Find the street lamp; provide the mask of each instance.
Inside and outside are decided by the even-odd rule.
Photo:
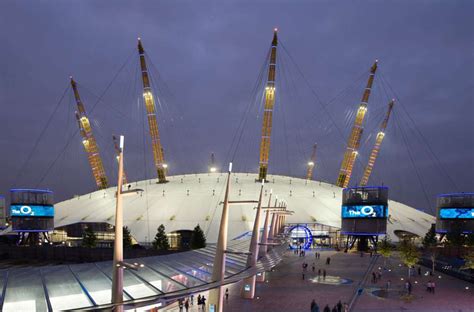
[[[133,189],[125,191],[122,190],[123,186],[123,161],[124,135],[120,136],[119,155],[119,162],[118,177],[116,197],[115,228],[115,234],[113,258],[112,296],[112,303],[116,304],[115,311],[122,312],[123,310],[123,270],[126,268],[130,268],[135,269],[143,266],[139,265],[133,265],[123,262],[123,210],[122,197],[125,196],[135,195],[144,191],[141,189]]]

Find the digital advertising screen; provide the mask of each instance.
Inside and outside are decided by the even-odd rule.
[[[10,208],[10,216],[13,217],[54,217],[54,206],[50,205],[43,206],[41,205],[11,205]]]
[[[342,218],[386,218],[388,215],[388,206],[382,205],[356,205],[352,206],[342,206],[341,214]]]
[[[440,219],[474,219],[474,208],[440,208],[439,215]]]

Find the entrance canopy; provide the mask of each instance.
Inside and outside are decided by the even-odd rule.
[[[0,270],[0,310],[5,312],[12,311],[52,311],[75,310],[94,310],[112,307],[111,302],[112,261],[67,265],[58,265],[39,267],[25,267]],[[125,260],[130,263],[136,263],[144,266],[137,270],[125,269],[124,274],[124,303],[126,307],[133,308],[155,304],[165,305],[167,301],[219,286],[219,283],[212,282],[211,278],[213,261],[216,250],[214,245],[210,245],[205,248],[191,251],[162,256],[149,257]],[[260,259],[256,269],[251,270],[246,267],[247,255],[227,254],[226,259],[225,284],[234,282],[261,271],[269,269],[277,264],[281,259],[281,255],[286,248],[286,244],[274,248],[264,257]],[[250,239],[229,241],[229,249],[244,252],[248,251]]]

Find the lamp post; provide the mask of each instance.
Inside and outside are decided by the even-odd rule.
[[[144,191],[140,189],[135,189],[126,191],[122,191],[123,185],[123,160],[124,136],[120,136],[118,177],[116,197],[115,228],[115,235],[113,257],[113,265],[112,272],[113,270],[112,285],[112,302],[115,306],[114,310],[118,312],[123,312],[123,270],[127,267],[135,267],[134,265],[130,265],[123,262],[123,210],[122,197],[128,195],[137,194]]]

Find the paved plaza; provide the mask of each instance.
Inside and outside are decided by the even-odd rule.
[[[282,262],[271,272],[267,273],[267,282],[258,284],[255,300],[248,300],[240,298],[240,287],[239,283],[229,286],[229,299],[225,303],[224,312],[251,311],[310,311],[311,300],[315,299],[322,312],[327,303],[332,308],[339,300],[343,303],[351,301],[372,260],[375,260],[367,254],[360,258],[360,254],[329,251],[317,251],[321,254],[320,259],[315,259],[315,251],[307,252],[306,257],[300,257],[290,252],[286,253]],[[395,256],[388,260],[384,270],[384,260],[380,257],[376,261],[374,270],[382,273],[380,281],[373,284],[370,271],[362,293],[358,296],[354,307],[351,311],[369,312],[382,311],[387,312],[406,311],[453,312],[463,312],[474,311],[474,285],[446,275],[437,273],[433,276],[425,275],[427,269],[423,266],[421,276],[416,272],[410,279],[413,285],[412,296],[407,296],[404,287],[407,276],[407,270]],[[426,284],[430,280],[436,281],[435,295],[426,291]],[[302,277],[302,266],[303,262],[308,263],[304,281]],[[318,278],[318,269],[326,270],[327,276]],[[164,311],[180,311],[175,304]],[[195,303],[188,311],[199,311]],[[391,281],[389,291],[385,290],[386,282]],[[330,266],[325,264],[327,257],[331,258]],[[314,275],[311,268],[314,261],[316,269]],[[209,294],[205,293],[206,299]]]

